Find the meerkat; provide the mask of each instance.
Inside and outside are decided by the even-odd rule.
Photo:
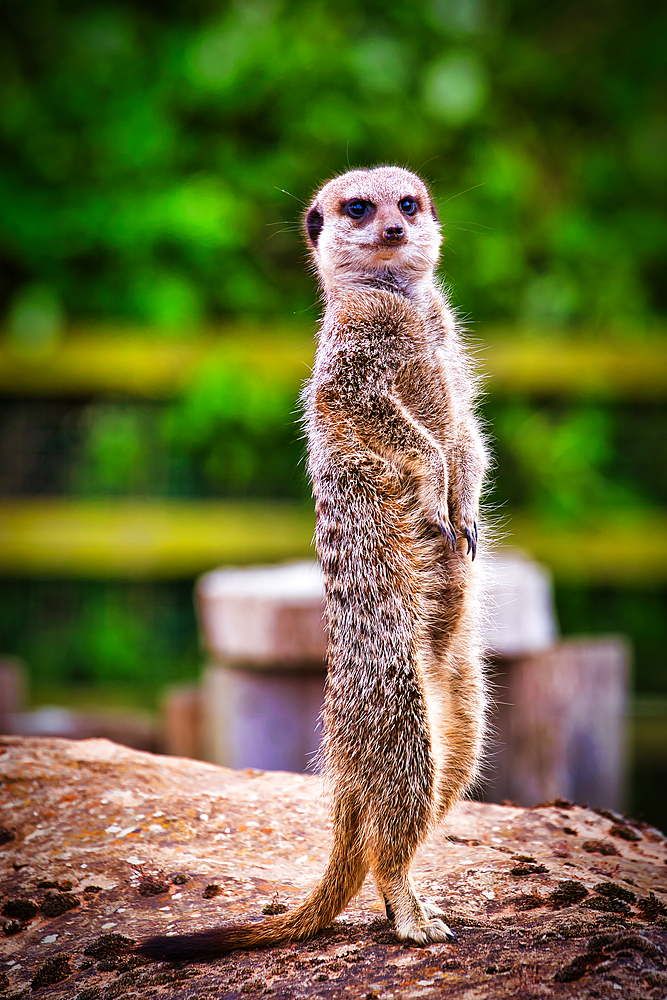
[[[476,383],[449,300],[434,277],[443,238],[432,200],[422,179],[404,169],[385,166],[347,172],[322,186],[305,213],[304,227],[312,260],[320,279],[325,306],[313,372],[303,392],[309,447],[309,467],[316,507],[316,547],[324,575],[329,636],[322,758],[333,799],[333,846],[322,881],[294,911],[261,922],[145,942],[143,953],[170,958],[195,957],[307,938],[334,921],[371,873],[398,938],[418,944],[456,939],[439,907],[418,898],[409,871],[418,846],[474,781],[484,738],[485,690],[480,638],[480,601],[474,561],[478,542],[478,506],[486,464],[485,448],[473,411]]]

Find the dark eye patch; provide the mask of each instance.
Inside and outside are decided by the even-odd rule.
[[[351,218],[356,220],[360,220],[374,209],[374,207],[371,202],[361,199],[351,199],[342,205],[341,212]]]

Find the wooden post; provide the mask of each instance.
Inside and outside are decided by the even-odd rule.
[[[0,733],[12,733],[12,715],[23,710],[26,697],[27,684],[25,668],[21,661],[12,657],[1,657],[0,662]]]
[[[202,685],[202,753],[206,759],[229,766],[306,771],[319,744],[318,718],[324,689],[327,634],[323,622],[324,603],[323,582],[318,565],[304,562],[285,565],[214,571],[200,578],[195,592],[204,645],[210,655]],[[499,655],[509,656],[545,648],[553,643],[556,632],[548,573],[520,554],[506,551],[501,557],[485,558],[484,574],[491,612],[486,627],[487,646]]]
[[[560,796],[576,802],[616,809],[623,806],[625,746],[625,726],[630,656],[627,644],[617,637],[566,640],[548,650],[496,662],[494,681],[496,704],[495,727],[498,735],[490,747],[488,797],[496,801],[508,799],[522,805],[531,805]]]
[[[314,759],[320,743],[319,715],[324,694],[325,672],[323,665],[318,669],[309,669],[304,664],[286,665],[278,670],[259,670],[232,663],[217,662],[206,667],[202,683],[204,714],[203,736],[207,759],[236,768],[254,767],[263,770],[281,770],[303,772],[316,769]]]
[[[196,596],[204,643],[211,657],[202,681],[203,743],[205,759],[237,768],[252,767],[271,770],[304,771],[312,767],[312,759],[319,745],[318,718],[322,703],[325,679],[326,632],[323,623],[323,582],[316,563],[295,563],[279,566],[224,570],[204,575],[197,585]]]

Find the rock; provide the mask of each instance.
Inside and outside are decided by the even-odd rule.
[[[262,919],[262,913],[296,905],[319,878],[329,853],[330,824],[319,778],[280,772],[237,772],[196,761],[133,751],[106,741],[4,737],[0,742],[1,822],[17,835],[0,846],[0,910],[28,900],[20,918],[3,916],[6,935],[0,965],[0,992],[9,997],[45,995],[51,1000],[110,1000],[121,995],[141,1000],[165,995],[176,1000],[268,994],[276,998],[401,997],[506,998],[572,995],[570,982],[590,995],[609,996],[615,983],[624,1000],[663,996],[667,964],[667,841],[658,831],[625,819],[639,840],[615,839],[616,856],[587,853],[584,842],[608,843],[614,819],[563,801],[529,809],[468,802],[421,848],[413,870],[418,890],[445,908],[461,942],[409,948],[397,943],[370,880],[335,924],[304,944],[232,954],[209,963],[147,963],[133,954],[132,943],[150,935],[213,927],[226,921]],[[77,907],[44,909],[45,898],[75,897]],[[590,900],[622,904],[620,913],[586,906]],[[511,873],[518,864],[541,869],[518,877]]]

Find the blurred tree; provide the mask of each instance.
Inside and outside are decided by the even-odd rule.
[[[196,676],[199,664],[190,581],[144,582],[2,579],[0,583],[0,634],[4,649],[15,649],[30,667],[30,681],[38,690],[78,685],[104,687],[124,686],[133,689],[148,706],[155,707],[164,683]]]
[[[236,0],[162,0],[36,0],[31,4],[5,0],[0,55],[0,211],[1,307],[19,331],[38,325],[28,338],[52,336],[63,310],[69,318],[108,317],[154,323],[168,334],[216,317],[308,310],[316,299],[294,236],[302,202],[319,181],[350,163],[405,162],[432,179],[450,244],[447,262],[459,299],[477,320],[522,317],[526,324],[637,325],[666,310],[662,264],[667,246],[664,175],[667,164],[667,119],[664,108],[666,8],[649,0],[582,0],[565,4],[480,0],[318,0]]]

